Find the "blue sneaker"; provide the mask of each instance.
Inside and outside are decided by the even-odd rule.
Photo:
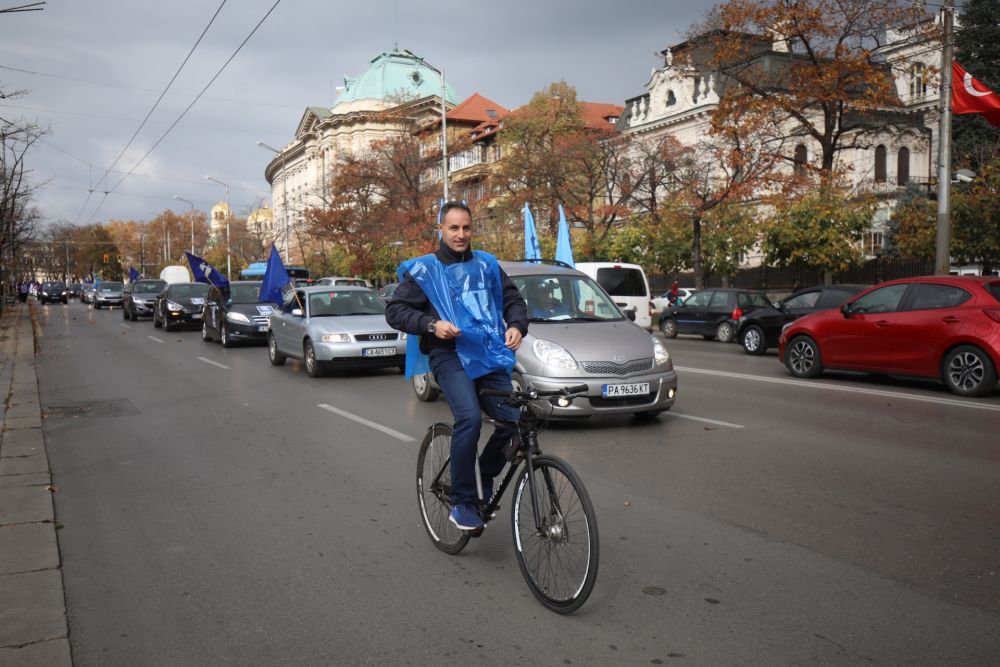
[[[450,515],[450,520],[458,529],[466,531],[472,531],[484,528],[484,523],[477,510],[473,504],[464,502],[453,505]]]

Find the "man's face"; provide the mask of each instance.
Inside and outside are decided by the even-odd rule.
[[[464,253],[470,246],[472,235],[472,221],[468,213],[460,209],[450,209],[442,219],[441,228],[443,241],[449,248],[457,253]]]

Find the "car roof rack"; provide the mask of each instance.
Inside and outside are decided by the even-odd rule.
[[[533,263],[550,264],[567,268],[572,269],[575,268],[562,261],[555,259],[533,258],[534,259],[521,258],[510,260],[503,260],[506,261],[516,262]]]

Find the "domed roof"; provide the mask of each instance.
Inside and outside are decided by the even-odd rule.
[[[338,97],[335,104],[365,99],[417,99],[433,95],[441,96],[441,76],[420,58],[409,51],[394,50],[390,52],[383,52],[371,60],[371,66],[357,78],[346,77],[344,81],[345,89]],[[450,84],[446,80],[445,85],[446,101],[454,105],[458,98]]]

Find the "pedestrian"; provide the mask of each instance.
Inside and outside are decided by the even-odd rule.
[[[19,283],[18,289],[20,301],[22,303],[26,303],[28,296],[30,287],[27,281]]]
[[[481,408],[493,419],[515,422],[519,417],[518,409],[500,403],[501,397],[478,395],[481,388],[512,391],[511,374],[515,353],[528,329],[526,302],[492,255],[470,248],[473,234],[471,209],[461,202],[447,202],[441,207],[441,242],[436,252],[406,261],[400,268],[400,283],[386,309],[386,320],[394,328],[419,337],[419,350],[428,356],[429,366],[455,418],[450,454],[452,523],[463,531],[483,528],[475,470],[481,424]],[[478,459],[483,502],[492,498],[493,480],[505,466],[504,448],[514,435],[515,427],[498,423]]]
[[[667,296],[668,300],[668,304],[672,306],[677,305],[679,296],[679,290],[678,283],[675,279],[672,284]]]

